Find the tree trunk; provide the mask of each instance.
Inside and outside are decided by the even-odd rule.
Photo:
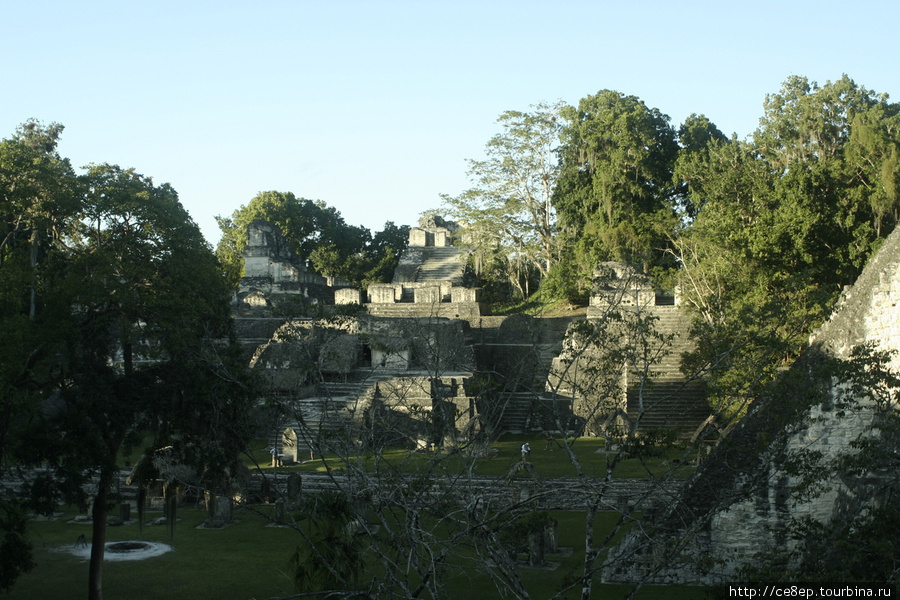
[[[102,600],[102,572],[105,553],[105,544],[106,524],[108,513],[109,492],[115,467],[105,466],[101,468],[99,487],[92,508],[92,542],[89,569],[89,600]]]
[[[587,508],[585,521],[586,525],[585,536],[584,576],[582,582],[582,600],[590,600],[592,592],[594,561],[597,552],[594,546],[594,523],[597,510],[597,502],[592,499]]]
[[[31,279],[30,290],[29,313],[29,318],[33,321],[36,315],[36,299],[37,277],[38,242],[37,233],[36,229],[32,231],[30,241],[30,257]]]

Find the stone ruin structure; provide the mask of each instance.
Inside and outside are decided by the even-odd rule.
[[[842,394],[857,392],[834,383],[831,373],[817,375],[816,367],[825,355],[848,360],[855,349],[868,344],[881,351],[893,352],[887,367],[894,373],[900,373],[900,260],[900,229],[895,230],[871,259],[853,287],[846,290],[830,319],[811,336],[809,350],[782,378],[782,384],[771,397],[758,399],[750,412],[700,467],[681,493],[641,531],[656,531],[653,537],[630,533],[611,554],[619,560],[603,574],[605,581],[709,584],[734,581],[739,568],[756,564],[759,557],[771,559],[774,553],[797,549],[798,542],[787,535],[788,524],[806,518],[822,524],[876,508],[892,490],[890,473],[871,472],[861,476],[832,470],[821,483],[827,486],[823,494],[806,499],[792,494],[799,478],[784,467],[792,456],[821,453],[822,461],[830,461],[852,450],[851,441],[880,436],[874,401],[867,396],[859,397],[860,410],[845,410],[839,401]]]
[[[410,229],[408,246],[401,256],[391,284],[370,284],[365,300],[369,314],[388,317],[406,317],[435,316],[469,320],[478,318],[483,312],[483,307],[479,302],[478,289],[463,285],[468,251],[454,243],[461,228],[456,222],[443,220],[440,216],[431,215],[420,219],[418,226]],[[335,296],[335,303],[359,303],[361,298],[360,292],[347,290]]]
[[[410,246],[401,258],[392,283],[371,285],[365,299],[359,291],[309,272],[289,250],[274,227],[259,221],[249,227],[244,273],[235,306],[236,326],[251,365],[266,375],[273,398],[294,406],[293,415],[277,417],[273,446],[290,461],[307,457],[316,436],[354,431],[406,440],[418,446],[456,445],[460,440],[470,441],[487,432],[560,431],[606,436],[612,423],[633,425],[640,413],[639,427],[691,431],[708,416],[700,388],[684,380],[676,368],[682,351],[686,348],[686,318],[678,309],[674,297],[657,294],[646,279],[625,265],[611,263],[599,266],[587,318],[494,317],[483,314],[475,289],[463,286],[466,250],[453,244],[461,234],[457,224],[435,217],[426,217],[410,232]],[[612,309],[653,315],[659,330],[677,339],[654,360],[654,380],[637,386],[633,367],[617,368],[613,394],[596,380],[597,353],[577,351],[585,328],[603,322]],[[360,311],[352,316],[318,321],[307,317],[304,306],[331,304],[360,304]],[[422,420],[412,416],[422,409],[433,416],[435,410],[457,415],[454,423],[446,417],[442,432],[425,431]],[[622,334],[609,331],[597,348]]]
[[[626,263],[608,262],[599,265],[595,270],[586,322],[574,323],[567,334],[564,350],[553,362],[547,387],[557,394],[571,399],[573,414],[584,423],[588,435],[613,436],[637,426],[638,430],[665,430],[689,439],[711,414],[703,382],[685,376],[680,369],[682,355],[695,347],[689,336],[691,317],[679,304],[677,295],[657,291],[647,277]]]
[[[256,220],[249,224],[247,231],[247,243],[243,252],[244,264],[244,276],[240,281],[239,300],[251,307],[274,297],[301,299],[314,304],[318,303],[331,304],[334,298],[335,291],[349,287],[350,283],[335,277],[324,277],[308,271],[302,259],[295,255],[277,227],[266,221]]]
[[[308,272],[302,260],[291,252],[276,227],[258,220],[248,227],[248,242],[244,253],[245,270],[235,302],[236,327],[251,366],[266,375],[270,395],[293,407],[292,414],[279,417],[276,427],[280,433],[273,442],[279,460],[297,461],[308,455],[315,438],[350,431],[372,433],[401,423],[407,438],[422,446],[453,443],[457,432],[466,428],[475,408],[463,385],[474,369],[472,348],[466,337],[467,322],[456,320],[463,306],[470,316],[479,314],[477,303],[459,300],[475,297],[475,291],[460,286],[465,254],[462,249],[450,246],[450,230],[441,219],[433,219],[423,228],[416,228],[410,238],[432,244],[421,248],[446,250],[437,261],[420,260],[413,270],[417,280],[398,286],[373,286],[369,295],[380,301],[386,287],[402,301],[411,293],[413,302],[397,302],[402,308],[384,317],[367,301],[354,316],[315,320],[308,317],[310,305],[359,303],[361,294],[346,282]],[[411,423],[412,406],[459,416],[441,432],[427,431]],[[456,304],[451,311],[435,310],[433,303]],[[446,288],[457,303],[452,303],[439,294]],[[415,261],[407,256],[398,273]],[[408,415],[402,419],[386,416],[390,412]],[[433,246],[436,238],[444,246]],[[441,268],[429,267],[437,262]]]

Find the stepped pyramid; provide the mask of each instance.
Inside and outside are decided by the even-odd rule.
[[[449,283],[453,285],[462,285],[466,255],[464,249],[452,245],[453,234],[460,228],[454,223],[433,215],[420,220],[419,227],[410,228],[409,245],[401,257],[393,279],[393,284],[426,283]]]
[[[461,285],[463,279],[466,254],[462,248],[451,246],[440,247],[439,246],[418,248],[420,260],[410,282],[437,282],[446,281],[456,285]],[[394,283],[403,283],[403,281],[398,281],[395,273]]]
[[[419,227],[410,228],[408,247],[401,256],[391,284],[371,284],[367,291],[367,311],[374,316],[399,318],[404,317],[438,317],[469,320],[477,319],[482,313],[482,307],[478,301],[478,289],[463,286],[468,251],[453,245],[453,239],[460,227],[455,223],[433,215],[419,220]]]

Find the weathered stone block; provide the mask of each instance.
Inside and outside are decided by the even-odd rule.
[[[427,232],[423,229],[414,227],[410,229],[409,236],[409,246],[423,247],[427,245]]]
[[[451,302],[456,303],[465,303],[478,302],[479,294],[479,289],[475,288],[468,288],[455,286],[451,288]]]
[[[360,290],[353,288],[342,288],[340,289],[336,289],[334,293],[334,304],[362,304],[362,294]]]
[[[375,304],[390,303],[396,302],[396,287],[389,284],[377,284],[375,285],[370,285],[368,291],[370,302]]]
[[[414,290],[414,302],[417,304],[433,304],[440,303],[442,299],[441,289],[439,285],[433,286],[419,287]]]

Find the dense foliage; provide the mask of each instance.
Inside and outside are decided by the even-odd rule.
[[[94,165],[78,176],[55,149],[62,126],[28,122],[13,138],[0,142],[0,184],[3,237],[0,247],[0,271],[4,300],[0,308],[0,328],[5,340],[0,378],[2,401],[0,432],[0,466],[4,472],[19,466],[44,465],[25,485],[26,496],[2,498],[4,547],[18,548],[18,553],[3,552],[3,586],[10,586],[16,573],[28,567],[30,557],[22,540],[22,505],[49,511],[59,499],[92,507],[93,531],[88,597],[100,598],[105,529],[119,452],[137,434],[154,433],[151,448],[172,447],[179,460],[192,465],[207,482],[227,473],[243,444],[250,396],[233,342],[228,287],[212,252],[169,185],[155,185],[150,178],[113,165]],[[99,475],[99,483],[89,497],[84,483]]]
[[[236,286],[243,273],[242,253],[246,244],[247,225],[257,220],[265,220],[278,227],[296,255],[307,261],[313,270],[325,276],[339,277],[364,288],[370,283],[389,282],[402,252],[408,242],[409,226],[397,226],[391,221],[386,222],[383,230],[372,235],[368,229],[347,224],[339,212],[323,202],[299,198],[289,192],[266,191],[259,194],[246,205],[234,211],[230,218],[217,217],[222,236],[216,251],[232,285]]]
[[[665,114],[634,97],[606,89],[581,99],[577,106],[539,105],[530,113],[508,112],[499,119],[503,131],[488,142],[485,161],[472,161],[470,175],[477,186],[455,197],[445,197],[446,207],[475,231],[495,234],[473,236],[481,283],[492,299],[522,299],[540,283],[540,297],[585,304],[597,263],[620,260],[638,266],[663,288],[679,287],[684,304],[694,309],[700,350],[686,360],[686,370],[709,381],[715,410],[723,416],[739,414],[754,385],[767,380],[803,348],[809,331],[824,318],[843,287],[853,283],[867,260],[896,223],[900,212],[898,149],[900,134],[899,106],[845,77],[821,86],[794,75],[777,92],[766,97],[759,129],[746,140],[726,137],[705,115],[692,114],[676,129]],[[548,184],[547,191],[535,183],[525,188],[550,194],[550,207],[516,191],[528,181]],[[507,240],[534,240],[529,246]],[[532,256],[550,257],[541,263]]]

